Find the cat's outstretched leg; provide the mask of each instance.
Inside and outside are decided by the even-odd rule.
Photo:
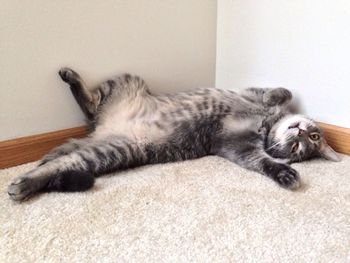
[[[44,164],[57,158],[61,156],[66,155],[82,147],[91,141],[91,138],[87,137],[88,138],[76,139],[72,139],[65,143],[53,149],[42,158],[39,163],[39,166]]]
[[[263,149],[260,135],[251,133],[252,134],[238,135],[230,135],[231,140],[226,139],[224,144],[217,146],[215,154],[231,161],[247,169],[255,171],[267,176],[275,181],[281,186],[288,189],[294,190],[299,188],[301,184],[298,172],[285,162],[279,159],[271,158]]]
[[[92,187],[94,182],[94,176],[97,176],[118,170],[143,164],[146,160],[146,153],[140,149],[137,145],[123,139],[117,138],[107,138],[109,139],[91,142],[74,150],[67,154],[58,157],[41,165],[25,174],[14,179],[8,188],[8,193],[13,200],[20,201],[29,197],[40,191],[83,191]]]
[[[59,74],[63,81],[69,84],[72,93],[79,105],[83,112],[89,120],[93,120],[99,103],[99,99],[97,95],[89,91],[81,77],[76,72],[69,68],[65,67],[60,69]]]

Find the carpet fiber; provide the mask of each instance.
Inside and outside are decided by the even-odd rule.
[[[245,170],[223,159],[216,157],[207,157],[198,160],[162,165],[148,166],[120,173],[114,176],[106,176],[98,179],[93,189],[83,193],[58,193],[42,194],[23,203],[15,203],[8,198],[6,188],[12,178],[34,167],[34,163],[24,165],[0,171],[0,262],[133,262],[224,262],[228,261],[241,262],[350,262],[350,157],[343,157],[342,162],[338,163],[317,160],[293,165],[300,173],[303,180],[303,188],[296,192],[287,191],[277,186],[272,180]]]

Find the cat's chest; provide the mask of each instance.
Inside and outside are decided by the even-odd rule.
[[[225,116],[222,121],[223,127],[223,131],[226,133],[241,133],[247,131],[251,131],[258,132],[262,124],[264,117],[262,116],[253,116],[245,118],[240,118],[232,116]]]

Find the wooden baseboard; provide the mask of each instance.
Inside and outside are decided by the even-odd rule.
[[[340,153],[342,153],[350,155],[350,128],[345,128],[329,124],[319,122],[320,127],[323,129],[326,140],[329,145],[336,151]]]
[[[87,130],[85,126],[79,127],[56,131],[42,134],[19,138],[0,142],[0,169],[14,166],[22,164],[29,162],[38,160],[51,150],[53,148],[63,143],[71,138],[80,138],[86,136]]]
[[[79,138],[87,136],[87,130],[85,126],[73,128],[52,132],[31,136],[0,142],[0,169],[14,166],[38,160],[53,148],[63,143],[70,138]],[[336,151],[341,153],[350,154],[350,129],[324,123],[318,123],[324,131],[326,139],[330,146]]]

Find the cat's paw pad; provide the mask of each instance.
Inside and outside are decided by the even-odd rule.
[[[295,190],[298,189],[301,185],[301,183],[299,175],[297,171],[292,168],[289,167],[279,172],[276,178],[277,183],[283,187],[291,190]]]
[[[68,83],[72,83],[76,82],[79,78],[79,76],[76,72],[69,68],[65,67],[59,70],[59,74],[63,81],[64,81]]]
[[[15,179],[14,179],[12,183],[8,186],[8,192],[9,196],[12,200],[19,201],[25,200],[27,198],[33,193],[33,189],[32,184],[33,183],[31,178],[25,177],[19,177]]]

